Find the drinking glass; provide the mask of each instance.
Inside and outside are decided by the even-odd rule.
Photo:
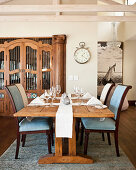
[[[51,88],[50,89],[49,95],[51,99],[51,104],[49,105],[53,107],[53,100],[55,99],[56,95],[56,89],[55,91],[53,87]]]
[[[57,92],[55,87],[52,87],[53,97],[53,101],[56,97],[56,94]]]
[[[61,86],[60,85],[56,85],[56,92],[58,96],[59,96],[59,95],[61,92]]]
[[[51,102],[50,105],[51,107],[53,103],[52,102],[52,97],[53,95],[52,88],[50,88],[49,93],[49,98],[51,98]]]
[[[44,95],[44,96],[46,100],[46,102],[48,105],[49,95],[46,89]],[[48,107],[47,105],[45,106]]]
[[[80,87],[76,87],[75,89],[75,93],[78,99],[79,101],[81,92],[81,91]],[[80,105],[81,104],[80,100],[78,103]]]
[[[81,104],[84,104],[83,100],[82,96],[83,98],[84,92],[82,88],[80,90]]]
[[[74,86],[74,94],[76,95],[77,90],[77,86]]]

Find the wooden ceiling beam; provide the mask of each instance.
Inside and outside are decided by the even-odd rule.
[[[53,0],[53,5],[59,5],[60,4],[60,0]],[[60,15],[61,13],[60,12],[56,12],[56,15]]]
[[[11,1],[13,0],[0,0],[0,5],[4,4]]]
[[[101,2],[111,5],[121,5],[121,3],[111,0],[98,0]]]
[[[132,5],[133,6],[121,5],[1,5],[0,8],[0,15],[1,13],[5,14],[6,13],[10,14],[15,13],[20,14],[18,13],[29,14],[27,13],[34,14],[38,14],[50,12],[84,12],[136,12],[136,6]]]
[[[136,21],[136,17],[134,16],[79,16],[79,15],[77,16],[73,15],[75,16],[59,15],[60,16],[52,15],[19,15],[15,16],[0,16],[0,22],[123,22],[125,21],[130,22],[134,22]]]

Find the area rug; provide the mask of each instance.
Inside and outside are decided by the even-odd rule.
[[[39,157],[43,156],[48,153],[47,143],[47,139],[46,135],[42,134],[27,135],[25,147],[20,147],[19,158],[20,159],[15,160],[14,157],[15,154],[16,140],[0,158],[0,170],[69,170],[93,170],[91,169],[98,170],[115,170],[113,169],[120,170],[133,170],[135,169],[125,154],[120,147],[120,157],[117,157],[116,155],[113,137],[111,140],[112,144],[110,147],[108,144],[107,138],[104,142],[102,139],[101,134],[97,133],[91,133],[89,138],[88,155],[92,157],[95,163],[91,164],[60,164],[40,165],[36,162],[38,162]],[[79,153],[83,153],[83,146],[81,147],[77,141],[77,152]],[[54,152],[55,147],[52,147],[52,151]]]

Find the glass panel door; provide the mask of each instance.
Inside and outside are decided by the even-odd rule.
[[[16,83],[20,83],[20,46],[15,46],[15,47],[9,50],[9,84],[11,85]]]
[[[26,46],[26,70],[27,68],[26,77],[26,90],[36,90],[37,88],[37,49],[34,49],[30,46]]]
[[[49,89],[50,89],[50,88],[52,85],[52,70],[53,72],[52,65],[52,54],[51,49],[48,49],[45,47],[44,46],[41,52],[42,56],[42,65],[41,63],[42,67],[42,90]]]
[[[4,51],[1,51],[0,54],[0,70],[4,70]]]
[[[3,49],[0,49],[0,115],[2,115],[4,113],[5,109],[5,97],[4,82],[5,71],[4,68],[4,53]]]
[[[0,90],[4,89],[4,51],[1,51],[0,54]]]
[[[31,99],[36,97],[38,94],[38,84],[39,80],[38,73],[38,56],[39,58],[38,54],[38,50],[37,45],[36,45],[32,43],[25,43],[25,87],[27,95],[27,97]]]

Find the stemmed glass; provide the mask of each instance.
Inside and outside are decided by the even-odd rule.
[[[51,89],[50,87],[49,95],[52,100],[50,106],[54,107],[53,106],[53,100],[55,99],[56,95],[56,88],[52,87]]]
[[[46,100],[46,103],[48,104],[49,97],[50,97],[46,89],[44,95],[44,96]],[[48,107],[47,105],[45,106]]]
[[[80,99],[80,95],[81,91],[80,87],[75,87],[75,95],[77,96],[78,100]],[[78,104],[80,105],[80,103],[81,105],[80,100]]]
[[[61,86],[60,85],[56,85],[56,92],[58,96],[59,96],[59,95],[61,91]]]
[[[76,94],[76,88],[78,87],[74,86],[74,94]]]
[[[81,104],[84,104],[83,100],[82,96],[83,98],[84,92],[82,88],[80,90]]]
[[[81,99],[80,101],[80,96],[82,100],[82,96],[84,95],[83,89],[78,86],[74,86],[74,92],[77,97],[79,101],[79,103],[77,104],[81,105],[82,101]]]

